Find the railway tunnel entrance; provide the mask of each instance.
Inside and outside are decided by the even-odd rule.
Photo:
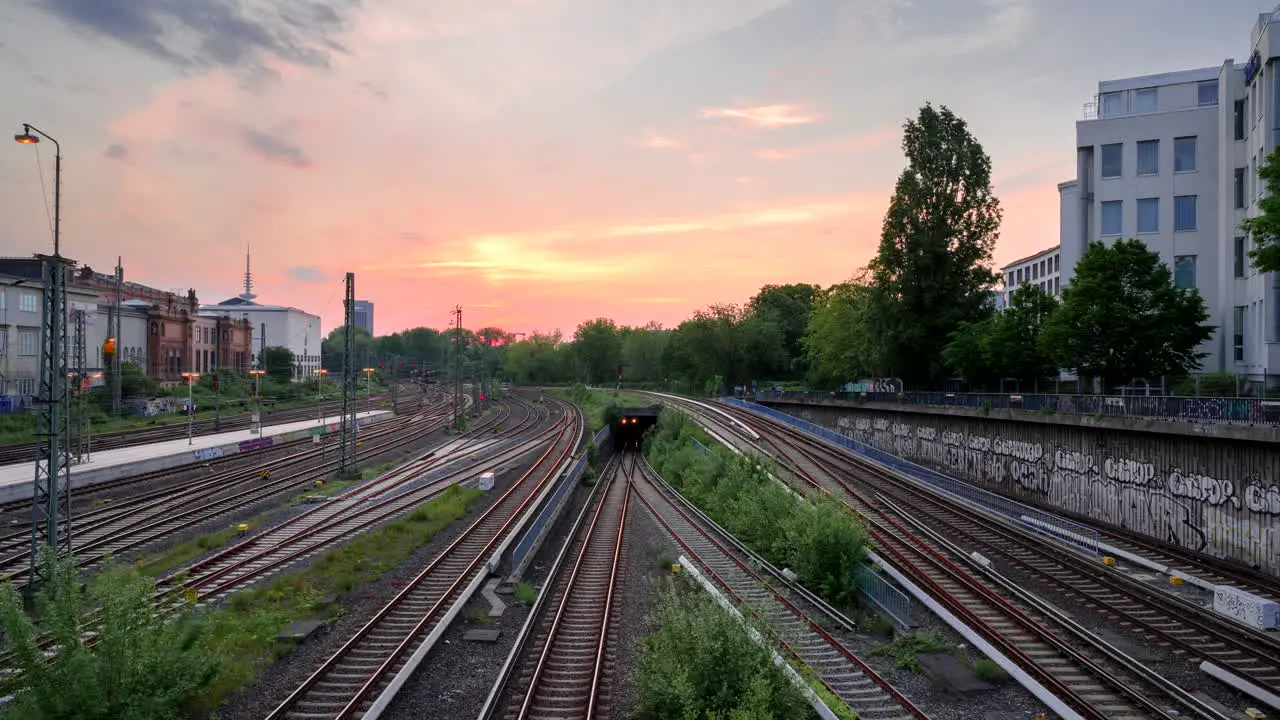
[[[611,432],[613,440],[613,446],[615,450],[634,445],[640,441],[646,431],[657,423],[661,408],[660,404],[646,407],[623,407],[618,419],[613,422]]]

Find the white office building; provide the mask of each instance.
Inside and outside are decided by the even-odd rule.
[[[251,362],[254,367],[261,367],[260,351],[265,347],[286,347],[292,352],[294,359],[294,379],[306,380],[313,378],[313,371],[321,367],[321,324],[320,317],[292,307],[260,304],[237,297],[218,304],[200,306],[199,317],[229,316],[234,319],[246,319],[252,324],[254,336]]]
[[[1038,285],[1041,290],[1054,297],[1060,296],[1061,259],[1058,245],[1056,245],[1002,267],[1002,284],[997,301],[997,310],[1009,307],[1013,292],[1020,287],[1029,284]]]
[[[1199,288],[1218,331],[1201,349],[1208,354],[1201,369],[1256,375],[1280,372],[1280,291],[1275,274],[1263,276],[1253,270],[1246,255],[1250,244],[1238,227],[1243,219],[1257,214],[1257,202],[1264,190],[1257,178],[1257,167],[1275,147],[1280,121],[1280,37],[1280,6],[1257,18],[1244,64],[1227,60],[1221,66],[1100,82],[1096,99],[1085,106],[1085,119],[1077,123],[1077,177],[1060,185],[1062,284],[1068,283],[1089,241],[1136,237],[1155,250],[1173,270],[1176,284]]]

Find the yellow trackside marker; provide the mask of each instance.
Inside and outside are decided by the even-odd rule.
[[[681,569],[681,565],[678,563],[673,563],[670,570],[674,573],[679,573]]]
[[[237,529],[242,532],[248,530],[250,526],[246,523],[241,523],[237,525]]]
[[[1175,585],[1182,585],[1184,582],[1183,578],[1175,576],[1170,576],[1169,579],[1170,584]]]
[[[317,480],[313,482],[315,486],[321,486],[325,483],[324,482],[323,480]]]
[[[194,588],[190,588],[184,591],[184,596],[187,601],[193,603],[197,601],[198,597],[198,590]]]
[[[1102,559],[1103,564],[1110,566],[1114,566],[1116,563],[1115,557],[1105,556]]]

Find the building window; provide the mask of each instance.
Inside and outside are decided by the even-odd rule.
[[[20,295],[19,310],[23,312],[38,312],[36,295],[32,294],[24,293]]]
[[[1174,283],[1176,287],[1191,288],[1196,288],[1196,278],[1197,256],[1193,255],[1175,256],[1174,269]]]
[[[1101,235],[1119,235],[1122,231],[1122,201],[1103,201],[1101,205],[1100,220],[1101,218]]]
[[[1234,140],[1241,141],[1245,139],[1245,101],[1243,99],[1234,101],[1233,119],[1234,129]]]
[[[0,311],[7,309],[6,304],[6,294],[4,290],[0,290]]]
[[[1244,361],[1245,355],[1244,350],[1245,322],[1246,310],[1246,306],[1234,306],[1233,331],[1234,360],[1238,362]]]
[[[1060,271],[1060,256],[1055,254],[1054,259],[1054,271],[1056,272]]]
[[[1233,255],[1234,277],[1241,278],[1245,276],[1246,238],[1242,236],[1236,236],[1234,239]]]
[[[1213,80],[1199,83],[1197,89],[1198,106],[1208,106],[1217,105],[1219,100],[1219,88],[1217,80]]]
[[[1137,200],[1137,233],[1157,233],[1159,230],[1159,198],[1143,198]]]
[[[1245,206],[1245,168],[1236,168],[1234,179],[1234,207],[1242,210]]]
[[[39,334],[35,331],[24,331],[20,330],[18,334],[19,342],[18,354],[21,356],[34,356],[38,354]]]
[[[1175,214],[1174,231],[1193,231],[1197,229],[1197,196],[1193,195],[1175,196]]]
[[[1121,93],[1117,92],[1103,93],[1100,98],[1100,113],[1101,117],[1113,117],[1122,114],[1122,98]]]
[[[1158,105],[1156,88],[1148,88],[1146,89],[1135,90],[1133,98],[1133,113],[1151,113],[1156,112]]]
[[[1121,176],[1122,172],[1122,144],[1107,144],[1101,146],[1101,174],[1102,178],[1117,178]]]
[[[1197,138],[1195,136],[1174,138],[1174,172],[1192,172],[1197,170],[1196,155]]]
[[[1154,175],[1159,173],[1159,140],[1147,140],[1137,142],[1137,162],[1136,173],[1139,175]]]
[[[4,356],[7,352],[7,344],[8,332],[7,327],[0,326],[0,356]],[[2,389],[0,389],[0,393],[3,393]]]

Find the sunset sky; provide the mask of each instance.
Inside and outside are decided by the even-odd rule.
[[[656,320],[671,326],[708,302],[743,302],[765,282],[841,282],[873,255],[892,186],[903,165],[899,126],[926,100],[948,105],[966,119],[991,156],[1005,218],[995,260],[1000,264],[1058,242],[1057,183],[1073,175],[1074,124],[1101,79],[1215,65],[1229,57],[1244,60],[1253,19],[1275,3],[1242,0],[541,0],[17,0],[0,6],[0,127],[6,137],[29,121],[61,141],[64,154],[63,253],[105,272],[123,255],[127,278],[163,288],[193,288],[209,303],[238,293],[246,246],[251,244],[259,300],[321,313],[326,331],[341,320],[341,275],[356,272],[357,297],[374,301],[378,334],[421,325],[444,327],[453,304],[462,304],[467,327],[497,325],[513,331],[572,329],[582,320],[605,315],[630,325]],[[49,251],[53,147],[0,146],[0,256]]]

